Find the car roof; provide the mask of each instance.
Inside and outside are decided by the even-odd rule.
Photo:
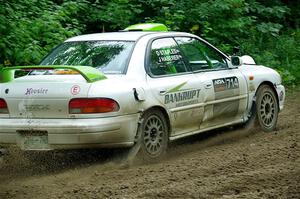
[[[134,41],[138,40],[142,36],[155,33],[155,32],[136,31],[132,32],[127,32],[123,31],[125,32],[115,32],[99,33],[89,34],[77,36],[66,40],[66,42],[77,41],[85,41],[102,40],[113,40],[130,41]]]
[[[119,31],[121,32],[116,32],[98,33],[82,35],[73,37],[66,40],[65,42],[82,41],[101,41],[99,40],[106,41],[136,41],[140,39],[142,37],[147,36],[147,40],[148,39],[159,37],[174,37],[179,36],[196,37],[201,40],[203,41],[218,51],[222,54],[229,59],[228,55],[225,54],[221,51],[201,38],[197,36],[190,33],[183,32],[179,32],[167,31],[166,32],[162,31]]]
[[[182,34],[187,34],[189,33],[170,32],[164,32],[136,31],[123,31],[119,32],[115,32],[99,33],[82,35],[73,37],[66,40],[65,42],[80,41],[91,41],[104,40],[111,41],[115,40],[124,41],[136,41],[140,38],[144,36],[149,35],[154,36],[152,37],[163,35],[173,35],[177,33]]]

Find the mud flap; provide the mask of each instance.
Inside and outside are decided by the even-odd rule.
[[[137,133],[135,137],[135,142],[133,146],[126,151],[126,154],[124,154],[124,158],[121,161],[121,167],[123,168],[127,168],[131,166],[136,158],[141,147],[141,143],[142,125],[143,119],[140,119],[138,123]]]
[[[128,163],[132,163],[133,159],[134,160],[138,153],[140,149],[141,145],[141,132],[140,128],[142,127],[139,127],[138,130],[137,137],[138,137],[134,145],[132,146],[134,147],[131,147],[128,153],[127,160],[128,161],[130,162]],[[141,126],[140,124],[139,126]]]
[[[256,103],[257,102],[253,101],[251,109],[248,115],[248,118],[244,124],[244,129],[247,131],[249,131],[253,129],[254,126],[255,128],[256,114]]]

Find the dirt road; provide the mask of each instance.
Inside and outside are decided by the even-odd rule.
[[[0,159],[0,198],[4,199],[9,198],[300,198],[300,91],[289,92],[284,111],[280,113],[279,119],[276,131],[269,133],[257,131],[244,131],[240,129],[228,129],[195,136],[172,144],[165,160],[155,164],[137,164],[127,168],[121,168],[115,159],[118,159],[118,155],[108,155],[104,152],[76,152],[78,153],[26,157],[18,151],[14,151]]]

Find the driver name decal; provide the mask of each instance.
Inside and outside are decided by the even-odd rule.
[[[172,48],[168,48],[164,49],[156,50],[155,52],[158,58],[158,63],[167,63],[180,60],[181,58],[182,60],[182,56],[180,55],[180,51],[178,49]],[[160,66],[163,67],[164,67],[164,65]]]

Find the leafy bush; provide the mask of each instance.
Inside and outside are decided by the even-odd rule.
[[[300,4],[293,1],[273,0],[268,1],[262,0],[143,0],[38,0],[11,0],[2,2],[0,9],[0,65],[23,65],[36,64],[55,46],[67,38],[79,34],[109,31],[116,31],[124,28],[131,24],[145,22],[160,22],[166,24],[171,30],[189,32],[196,34],[204,38],[228,54],[232,54],[232,47],[239,45],[243,53],[253,56],[258,63],[273,67],[281,73],[286,84],[295,85],[300,83],[300,59],[299,54],[300,32],[299,28],[300,18]]]
[[[75,3],[67,2],[59,6],[47,0],[29,1],[14,0],[5,2],[1,7],[0,14],[0,29],[2,34],[0,38],[0,48],[5,50],[0,52],[0,58],[4,65],[21,65],[38,64],[46,53],[53,48],[53,47],[67,38],[79,33],[78,24],[76,20],[69,17],[72,13],[77,11],[78,7]]]
[[[257,63],[272,67],[278,71],[282,76],[284,83],[288,85],[296,85],[300,83],[300,58],[299,60],[300,48],[299,44],[300,42],[300,29],[296,29],[298,30],[288,31],[281,35],[276,37],[268,35],[259,34],[258,38],[258,42],[256,42],[252,39],[242,41],[241,44],[242,50],[244,54],[248,54],[254,57]]]

